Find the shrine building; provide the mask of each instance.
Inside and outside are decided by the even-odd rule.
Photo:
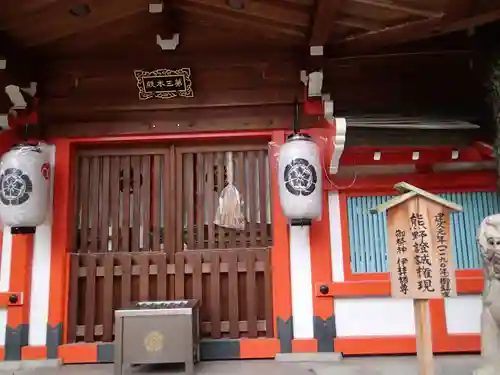
[[[277,353],[342,353],[348,355],[414,354],[416,350],[413,301],[391,297],[386,216],[369,211],[397,195],[394,185],[403,181],[464,208],[450,216],[450,230],[457,296],[429,301],[434,353],[471,353],[480,351],[480,320],[483,280],[476,233],[482,218],[500,211],[497,165],[494,149],[497,125],[489,89],[496,84],[500,3],[457,0],[450,5],[437,1],[329,0],[218,1],[188,0],[174,2],[128,0],[80,3],[68,1],[2,0],[0,15],[0,181],[1,252],[0,261],[0,358],[6,361],[59,359],[64,363],[113,363],[114,312],[141,301],[200,300],[201,360],[274,358]],[[233,185],[241,195],[242,229],[231,229],[214,224],[222,190]],[[295,138],[314,146],[315,165],[304,147],[300,166],[283,150]],[[316,201],[311,217],[293,216],[303,200]],[[281,199],[287,190],[294,200],[285,208]]]

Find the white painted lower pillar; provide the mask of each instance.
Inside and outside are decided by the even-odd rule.
[[[47,339],[47,329],[49,310],[50,278],[51,256],[52,215],[54,184],[55,158],[55,146],[51,145],[47,145],[46,152],[50,153],[51,172],[50,177],[50,202],[49,209],[45,223],[37,227],[34,240],[31,292],[30,311],[30,320],[29,339],[28,341],[30,346],[45,346]]]
[[[9,292],[10,277],[10,273],[12,253],[12,238],[11,231],[10,227],[6,226],[2,228],[3,234],[1,257],[0,274],[0,292]],[[0,346],[5,346],[6,333],[7,317],[7,307],[0,307]]]
[[[339,194],[336,190],[328,193],[328,203],[330,226],[331,255],[332,267],[332,280],[335,282],[345,282],[344,269],[343,251],[342,240],[341,215],[340,210],[340,203]]]
[[[310,251],[310,226],[290,226],[290,256],[291,278],[292,311],[293,319],[293,335],[294,339],[310,339],[314,337],[313,320],[313,304],[312,275]]]
[[[47,338],[47,328],[49,307],[50,271],[50,256],[51,224],[45,224],[37,228],[34,239],[32,275],[31,289],[30,316],[29,320],[30,324],[29,337],[28,341],[30,346],[45,346]]]

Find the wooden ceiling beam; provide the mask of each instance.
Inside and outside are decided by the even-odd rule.
[[[305,32],[298,28],[289,27],[275,23],[271,23],[267,21],[260,22],[250,18],[245,14],[240,12],[240,16],[236,16],[230,13],[222,12],[216,8],[217,9],[210,9],[210,7],[201,6],[184,3],[182,3],[177,6],[185,12],[199,15],[216,20],[225,22],[237,26],[243,26],[251,28],[257,32],[260,32],[262,35],[272,39],[286,39],[288,40],[305,39]]]
[[[347,17],[343,17],[336,20],[335,23],[345,26],[370,31],[374,31],[383,29],[384,25],[380,23],[369,20],[359,19],[361,18]]]
[[[270,64],[278,66],[289,65],[295,65],[299,70],[298,51],[294,50],[280,50],[275,48],[255,49],[247,50],[243,48],[235,54],[227,50],[221,53],[203,55],[203,59],[197,52],[168,55],[164,54],[150,55],[139,55],[123,54],[105,58],[96,58],[91,56],[72,58],[59,58],[47,61],[49,69],[45,70],[45,76],[50,82],[61,77],[60,72],[67,74],[85,74],[98,72],[106,76],[126,72],[128,76],[135,68],[150,69],[163,66],[184,66],[196,69],[218,69],[223,70],[237,68],[266,66]]]
[[[471,15],[478,3],[477,0],[448,0],[445,13],[444,20],[449,22],[457,20]]]
[[[5,60],[6,67],[4,73],[10,83],[20,85],[24,85],[35,79],[36,66],[29,66],[37,60],[21,45],[7,34],[6,32],[0,31],[0,60]]]
[[[311,29],[309,43],[310,46],[324,46],[328,41],[335,25],[335,21],[338,17],[341,6],[344,1],[342,0],[316,0],[315,9],[312,19]]]
[[[492,11],[478,14],[461,19],[443,17],[439,17],[411,22],[386,28],[378,31],[368,32],[360,35],[349,37],[334,44],[338,53],[347,54],[360,53],[364,53],[393,45],[402,44],[413,41],[425,39],[436,36],[464,30],[496,21],[500,19],[500,9]]]
[[[97,27],[114,22],[137,13],[148,11],[148,2],[143,0],[132,0],[123,2],[118,0],[103,2],[94,2],[94,7],[91,8],[91,15],[81,20],[76,19],[69,13],[69,9],[74,5],[74,1],[68,0],[62,0],[51,6],[46,7],[39,12],[26,16],[22,23],[9,23],[8,28],[14,30],[17,35],[21,36],[27,40],[26,46],[31,47],[43,45],[56,41],[60,39],[88,31]],[[34,26],[25,31],[23,28],[26,24]],[[58,17],[54,22],[47,22],[47,19]]]
[[[244,7],[241,9],[235,9],[229,6],[226,0],[184,0],[178,3],[181,6],[188,3],[205,6],[224,11],[237,15],[244,15],[253,17],[257,19],[272,21],[299,27],[307,27],[309,23],[309,15],[305,12],[271,4],[266,1],[243,1]]]
[[[2,11],[0,14],[0,24],[3,25],[6,20],[10,21],[15,20],[22,23],[27,13],[32,13],[37,12],[41,10],[45,7],[49,6],[55,3],[60,0],[24,0],[21,2],[18,0],[2,0]]]
[[[100,51],[100,47],[104,46],[103,52],[110,53],[115,53],[108,47],[117,41],[135,37],[139,35],[149,38],[143,40],[143,44],[156,45],[155,32],[160,32],[160,34],[168,28],[163,28],[163,14],[158,15],[161,17],[152,17],[157,15],[151,15],[151,22],[145,25],[144,18],[148,16],[143,13],[139,13],[123,18],[112,23],[99,26],[83,34],[76,35],[72,35],[59,39],[51,44],[49,49],[43,46],[33,48],[38,54],[47,56],[49,58],[56,56],[67,55],[76,56],[84,54],[93,49]],[[167,32],[161,37],[168,37]]]
[[[441,16],[444,14],[441,12],[437,12],[430,10],[419,8],[412,6],[399,4],[391,0],[351,0],[357,3],[363,4],[395,11],[408,14],[415,15],[427,18],[432,18]]]
[[[28,87],[30,82],[35,80],[35,73],[38,67],[29,65],[38,60],[34,60],[21,45],[4,32],[0,31],[0,115],[7,114],[12,106],[10,99],[5,91],[5,87],[12,84],[22,87]]]
[[[81,118],[78,114],[59,121],[48,116],[44,128],[44,134],[47,138],[66,137],[92,137],[109,135],[143,134],[183,133],[215,131],[258,130],[282,129],[292,121],[294,107],[293,103],[282,105],[266,105],[257,107],[223,108],[205,108],[186,110],[170,110],[166,112],[157,111],[121,112],[111,112],[99,117],[99,113],[89,122],[86,118]],[[317,119],[313,116],[300,116],[300,128],[303,129],[317,126]]]

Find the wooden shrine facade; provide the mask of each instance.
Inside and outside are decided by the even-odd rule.
[[[75,5],[62,0],[3,0],[0,26],[0,152],[26,137],[47,142],[52,150],[52,213],[31,239],[3,232],[0,274],[0,354],[6,360],[61,358],[64,363],[112,362],[113,310],[141,301],[193,297],[202,300],[202,359],[269,358],[280,352],[341,352],[352,354],[414,353],[414,332],[402,323],[398,332],[352,331],[353,323],[363,319],[346,315],[358,297],[371,297],[366,311],[381,311],[388,303],[389,280],[382,266],[359,275],[352,271],[351,256],[361,251],[349,242],[349,197],[384,195],[399,178],[437,193],[461,192],[492,193],[496,178],[490,145],[491,119],[484,86],[500,20],[500,1],[305,0],[231,1],[184,0],[173,2],[121,0]],[[345,148],[337,175],[325,177],[324,215],[311,226],[308,273],[290,268],[290,253],[298,248],[288,236],[288,223],[280,208],[276,172],[278,150],[290,130],[296,101],[299,105],[299,127],[306,132],[330,123],[336,136],[336,118],[347,119],[347,136],[337,150]],[[244,197],[247,226],[243,232],[223,230],[213,224],[218,195],[227,183],[227,153],[232,152],[235,184]],[[447,331],[446,322],[464,321],[446,313],[444,302],[432,306],[436,330],[436,351],[473,351],[479,348],[477,334]],[[312,325],[307,337],[294,337],[292,303],[304,301],[304,315]],[[478,294],[481,280],[476,270],[458,270],[459,293]],[[321,97],[308,97],[309,73],[321,72]],[[309,274],[311,286],[296,296],[289,280]],[[147,82],[137,80],[138,72],[163,72]],[[25,303],[13,305],[8,301],[11,292],[22,293]],[[429,182],[447,181],[449,190],[440,192]],[[325,117],[324,102],[334,101],[334,112]],[[319,285],[330,285],[330,294],[319,296]],[[32,264],[34,273],[26,273],[20,265]],[[475,180],[478,186],[464,181],[465,177]]]

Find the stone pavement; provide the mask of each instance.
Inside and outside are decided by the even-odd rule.
[[[418,375],[417,361],[415,357],[364,357],[362,358],[345,358],[338,362],[294,363],[282,363],[272,360],[252,360],[205,362],[198,364],[196,368],[196,375],[299,375]],[[0,372],[0,375],[107,375],[113,375],[113,364],[93,364],[91,365],[67,365],[57,369],[46,369]],[[436,375],[470,375],[480,364],[480,357],[476,355],[451,355],[436,357]],[[125,370],[124,375],[177,375],[183,374],[183,367],[174,366],[136,367]]]

